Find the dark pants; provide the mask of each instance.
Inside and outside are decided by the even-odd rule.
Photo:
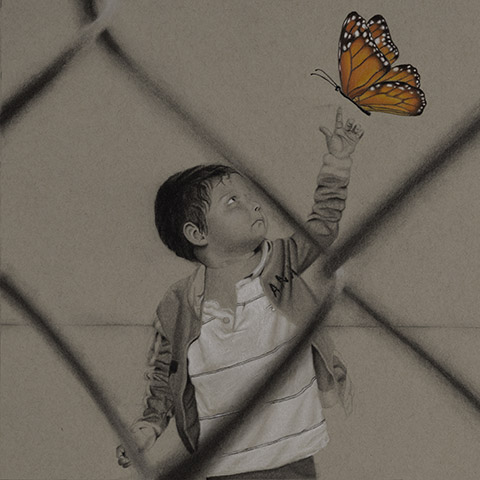
[[[312,480],[316,479],[316,472],[313,457],[309,457],[274,469],[241,473],[239,474],[212,477],[208,477],[207,480]]]

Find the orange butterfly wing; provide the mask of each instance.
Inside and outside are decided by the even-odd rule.
[[[339,44],[339,69],[342,94],[351,100],[366,113],[373,111],[399,115],[416,116],[422,113],[426,105],[425,95],[420,88],[420,76],[416,68],[411,65],[390,66],[399,56],[398,50],[391,38],[389,30],[385,20],[382,16],[376,15],[370,19],[368,23],[356,12],[351,12],[343,23]]]
[[[351,99],[360,94],[370,86],[374,84],[390,70],[390,64],[385,56],[377,49],[366,22],[358,13],[352,12],[346,19],[342,28],[339,44],[339,67],[341,86],[342,92]]]
[[[399,65],[391,68],[380,80],[382,82],[403,82],[408,84],[419,89],[420,85],[420,76],[416,68],[411,65],[407,64],[405,65]]]
[[[398,49],[392,41],[387,23],[383,16],[379,15],[376,15],[368,21],[368,27],[376,46],[383,54],[386,57],[390,64],[393,64],[399,55]]]
[[[369,111],[381,112],[399,115],[410,116],[419,116],[423,111],[426,104],[424,92],[419,89],[404,82],[382,82],[372,86],[366,91],[360,95],[355,99],[355,103],[363,109]]]

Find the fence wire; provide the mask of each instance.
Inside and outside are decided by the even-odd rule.
[[[54,326],[54,322],[31,301],[8,276],[0,274],[0,288],[12,305],[18,308],[41,334],[47,342],[56,352],[83,386],[92,398],[120,438],[133,453],[132,458],[140,472],[147,478],[151,478],[151,471],[143,456],[137,453],[133,439],[113,403],[108,397],[105,391],[93,377],[86,366],[75,352],[74,348],[70,344]]]
[[[33,101],[52,87],[55,81],[65,70],[80,53],[95,42],[99,34],[105,29],[112,17],[116,9],[117,5],[116,0],[108,0],[102,13],[81,29],[72,42],[68,45],[46,66],[36,74],[27,82],[6,100],[2,105],[0,116],[0,127],[3,132],[19,117],[21,112]]]
[[[27,106],[48,90],[77,55],[96,40],[117,62],[120,68],[134,78],[136,85],[169,109],[197,140],[205,144],[248,178],[260,193],[282,216],[292,227],[303,232],[312,242],[317,244],[302,222],[284,202],[256,180],[259,176],[249,167],[251,163],[183,105],[180,98],[160,79],[153,80],[140,64],[127,54],[107,27],[116,3],[110,0],[99,16],[94,0],[78,0],[88,22],[73,41],[46,67],[3,103],[0,118],[0,128],[4,131],[15,121],[21,120],[21,114]],[[366,246],[368,241],[388,219],[406,205],[413,190],[419,190],[454,161],[458,156],[477,136],[480,130],[480,105],[474,108],[473,122],[471,112],[448,137],[452,140],[443,142],[425,156],[419,168],[413,172],[402,182],[361,221],[350,236],[333,251],[325,253],[322,269],[327,276],[332,275],[340,266]],[[324,320],[335,300],[331,293],[319,303],[318,311],[307,323],[299,341],[293,347],[265,385],[259,386],[250,396],[239,415],[210,436],[199,450],[181,464],[169,466],[166,473],[159,474],[150,470],[142,454],[132,453],[132,460],[145,478],[186,479],[198,472],[219,447],[223,438],[232,433],[238,425],[246,419],[253,409],[280,379],[283,364],[308,342],[313,332]],[[134,453],[133,440],[105,393],[78,359],[70,345],[53,327],[53,322],[40,312],[6,275],[0,275],[0,288],[11,302],[24,313],[62,357],[85,387],[126,446]],[[350,287],[345,287],[344,294],[403,344],[414,351],[445,378],[476,410],[480,413],[480,399],[449,370],[414,341],[401,334],[388,319]]]

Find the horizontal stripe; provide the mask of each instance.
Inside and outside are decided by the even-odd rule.
[[[202,376],[210,375],[225,371],[226,370],[244,365],[261,359],[271,355],[275,353],[283,347],[294,340],[298,336],[294,336],[285,342],[277,346],[273,349],[261,355],[244,360],[215,370],[203,372],[197,374],[193,374],[189,377],[196,378]]]
[[[231,415],[236,414],[241,412],[241,410],[236,410],[238,411],[233,411],[229,412],[221,413],[209,416],[199,417],[199,421],[210,420],[220,418]]]
[[[314,376],[309,383],[305,386],[298,392],[294,394],[284,397],[269,401],[266,403],[274,404],[290,400],[296,398],[300,396],[304,393],[310,388],[311,388],[316,381],[316,376]]]
[[[307,390],[313,386],[316,381],[316,377],[313,377],[310,382],[299,391],[294,394],[269,401],[266,402],[266,404],[275,404],[283,402],[297,398],[307,391]],[[207,420],[211,420],[239,413],[240,409],[235,411],[233,411],[215,414],[210,416],[200,417],[199,420],[202,421]]]
[[[314,430],[325,424],[325,419],[320,422],[321,423],[316,424],[309,428],[303,430],[299,432],[287,435],[279,438],[275,440],[254,446],[224,454],[223,456],[230,456],[239,454],[270,446],[280,442],[286,440],[299,436]]]

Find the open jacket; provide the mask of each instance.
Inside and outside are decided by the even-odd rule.
[[[193,283],[198,271],[174,284],[167,292],[157,308],[157,317],[154,323],[155,337],[149,354],[151,369],[146,375],[149,381],[146,407],[137,424],[147,423],[153,427],[158,435],[165,429],[171,417],[175,416],[178,433],[189,452],[197,450],[200,429],[194,388],[189,377],[187,355],[189,347],[200,335],[201,319],[196,304]],[[306,228],[316,240],[316,244],[298,231],[290,237],[269,241],[270,253],[260,278],[264,290],[273,305],[277,308],[291,321],[303,326],[318,313],[320,306],[334,286],[334,282],[325,277],[321,289],[325,293],[314,296],[300,274],[313,263],[333,241],[338,233],[338,224],[345,204],[351,159],[340,160],[330,155],[324,155],[324,163],[317,180],[312,213],[307,221]],[[322,405],[327,408],[340,401],[348,415],[352,411],[352,390],[345,366],[336,353],[332,342],[324,329],[319,327],[312,336],[312,353]]]

